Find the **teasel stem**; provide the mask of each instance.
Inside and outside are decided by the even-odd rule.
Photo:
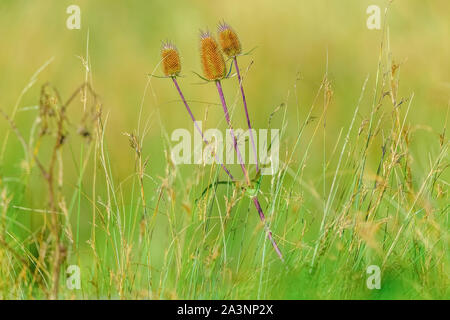
[[[230,118],[228,110],[224,96],[220,80],[216,80],[216,85],[221,101],[225,115],[226,120],[230,129],[230,134],[232,137],[234,144],[234,146],[237,156],[239,162],[246,179],[248,186],[251,186],[251,182],[249,176],[242,159],[241,153],[240,153],[236,137],[235,137]],[[268,237],[274,249],[278,255],[280,259],[284,262],[283,256],[277,244],[273,238],[272,234],[269,228],[266,224],[266,219],[263,211],[258,199],[256,195],[251,198],[259,214],[261,220],[263,224]]]
[[[255,195],[252,199],[257,210],[259,214],[260,218],[263,224],[268,237],[273,247],[280,259],[284,262],[284,259],[282,253],[272,235],[272,233],[269,228],[266,224],[266,219],[258,199]]]
[[[233,57],[234,65],[236,70],[239,83],[243,102],[245,112],[248,126],[250,134],[250,138],[253,150],[254,156],[256,163],[256,171],[258,174],[259,170],[258,159],[257,155],[257,151],[254,140],[253,132],[252,128],[248,111],[247,103],[245,94],[239,68],[236,55]]]
[[[220,80],[215,81],[221,101],[225,115],[226,120],[228,125],[230,129],[230,134],[233,140],[234,149],[235,149],[239,163],[245,176],[247,182],[250,186],[250,179],[247,171],[244,164],[241,153],[240,153],[237,140],[234,133],[231,122],[227,106],[225,100]]]
[[[200,134],[205,144],[208,145],[209,143],[204,136],[204,135],[201,129],[198,125],[196,120],[184,96],[178,83],[175,76],[171,77],[178,92],[196,128]],[[222,162],[220,162],[218,157],[216,153],[214,151],[215,160],[216,158],[217,163],[219,163],[223,169],[227,174],[232,181],[236,181],[232,175]]]

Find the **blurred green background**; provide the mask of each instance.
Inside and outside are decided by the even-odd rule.
[[[224,19],[237,30],[245,51],[257,47],[252,55],[240,58],[241,69],[254,62],[244,81],[252,120],[256,128],[265,128],[270,114],[281,102],[288,103],[289,133],[295,134],[298,122],[309,108],[325,73],[328,53],[328,72],[334,93],[332,105],[327,114],[329,132],[336,136],[341,127],[348,125],[364,79],[369,75],[366,98],[367,105],[362,107],[361,117],[367,117],[370,109],[382,35],[381,30],[368,30],[366,8],[374,3],[382,9],[382,25],[387,1],[285,1],[276,4],[272,1],[120,1],[14,1],[2,0],[0,7],[0,37],[2,44],[0,55],[0,107],[10,114],[21,91],[33,73],[49,59],[54,57],[53,61],[39,76],[38,82],[23,97],[19,108],[38,105],[40,85],[48,81],[54,84],[65,100],[84,81],[85,71],[80,57],[85,57],[88,30],[90,35],[89,50],[93,88],[101,97],[108,120],[107,138],[115,142],[111,151],[115,172],[121,180],[134,170],[133,153],[124,134],[137,128],[139,110],[147,80],[146,74],[151,73],[159,62],[161,41],[169,39],[177,45],[182,56],[184,78],[180,80],[184,93],[189,100],[218,103],[218,97],[212,85],[193,85],[200,81],[191,71],[201,71],[198,49],[199,28],[214,31],[219,20]],[[418,1],[394,1],[388,16],[390,47],[394,61],[401,64],[399,96],[415,95],[409,118],[412,124],[420,126],[437,145],[437,134],[442,131],[450,97],[450,26],[450,2],[444,1]],[[144,146],[151,155],[150,174],[156,175],[161,172],[165,162],[161,140],[161,124],[169,133],[176,128],[192,129],[192,125],[170,80],[153,79],[145,97],[143,122],[151,115],[151,127]],[[81,7],[81,30],[68,30],[66,7],[75,3]],[[209,105],[207,127],[216,127],[222,114],[221,108]],[[236,87],[234,79],[224,83],[230,104],[236,100]],[[203,119],[208,104],[192,102],[191,106],[197,118]],[[36,115],[20,111],[17,120],[26,124]],[[15,148],[8,148],[10,165],[17,166]],[[237,126],[246,127],[242,113],[233,118]],[[417,141],[415,148],[430,147],[429,140]],[[312,153],[320,158],[322,146],[318,143]],[[0,136],[5,135],[6,122],[0,120]],[[418,157],[427,165],[427,152]],[[297,89],[297,98],[293,92],[294,83]],[[18,142],[12,137],[10,145]],[[329,140],[331,150],[335,141]],[[163,74],[158,67],[155,74]],[[296,98],[301,110],[297,110]]]
[[[369,117],[382,37],[382,30],[368,30],[366,9],[370,5],[379,5],[382,11],[382,26],[385,22],[384,10],[389,2],[379,0],[277,1],[201,0],[179,1],[105,1],[55,1],[1,0],[0,5],[0,108],[11,114],[20,93],[35,71],[53,56],[53,62],[40,73],[37,83],[26,93],[20,103],[17,118],[18,127],[26,135],[37,111],[28,109],[38,104],[41,85],[49,81],[58,88],[65,101],[84,80],[85,69],[80,58],[86,56],[87,37],[89,32],[89,57],[92,85],[101,98],[107,120],[106,135],[114,178],[122,182],[135,171],[134,153],[124,132],[136,130],[139,120],[139,111],[148,79],[147,74],[152,72],[159,63],[161,41],[169,39],[176,44],[182,56],[182,77],[180,83],[187,99],[198,101],[190,104],[197,119],[204,119],[208,109],[205,127],[224,126],[214,85],[195,85],[200,81],[191,71],[201,72],[198,48],[199,29],[208,29],[215,32],[217,23],[224,18],[237,32],[245,51],[258,47],[249,55],[239,59],[243,71],[253,62],[244,82],[254,128],[267,128],[270,114],[283,102],[287,105],[287,135],[281,145],[281,156],[294,144],[299,122],[303,122],[317,92],[328,65],[328,74],[334,94],[327,116],[327,152],[333,151],[340,130],[349,124],[365,78],[370,75],[358,120]],[[394,61],[401,64],[399,96],[415,95],[407,121],[421,136],[413,134],[411,150],[415,157],[412,166],[419,171],[429,167],[429,154],[436,155],[439,149],[439,136],[445,125],[450,96],[450,2],[446,0],[424,1],[416,0],[392,2],[387,19],[390,49]],[[192,124],[170,80],[153,78],[146,93],[143,106],[142,125],[149,119],[150,129],[144,143],[144,153],[150,157],[147,173],[153,177],[163,176],[166,164],[162,128],[169,133],[178,128],[192,129]],[[0,174],[5,181],[19,174],[23,156],[16,137],[11,135]],[[66,154],[66,188],[73,188],[77,183],[80,138],[73,135],[68,138],[70,152]],[[318,181],[322,170],[323,145],[319,142],[312,145],[304,180]],[[238,102],[233,120],[236,127],[246,127],[234,78],[223,82],[229,103]],[[66,9],[71,3],[81,7],[81,30],[67,30],[66,25]],[[45,194],[41,187],[32,184],[27,191],[26,205],[36,208],[43,207]],[[81,233],[88,237],[90,211],[82,212]],[[369,171],[375,172],[380,150],[376,149],[369,157]],[[8,128],[6,121],[0,120],[0,137],[4,137]],[[70,112],[76,118],[82,105],[79,101]],[[157,185],[148,183],[149,193],[157,189]],[[195,166],[185,166],[182,170],[194,172]],[[277,118],[274,127],[281,127],[281,119]],[[162,75],[161,69],[157,68],[155,74]],[[320,110],[316,110],[313,115],[320,116]],[[320,132],[316,141],[322,141]]]
[[[54,56],[54,62],[40,74],[38,83],[25,96],[20,107],[36,105],[41,84],[48,80],[57,86],[65,99],[84,79],[84,69],[79,56],[85,57],[88,29],[90,33],[89,49],[93,86],[101,97],[109,117],[108,135],[117,146],[111,151],[119,160],[125,156],[128,143],[122,133],[136,128],[139,107],[147,80],[146,74],[152,72],[160,59],[161,40],[170,39],[177,45],[183,59],[183,74],[187,76],[180,81],[188,99],[218,103],[217,96],[213,87],[191,85],[199,81],[191,71],[200,71],[198,48],[199,29],[215,30],[219,19],[225,19],[238,32],[245,51],[258,46],[251,56],[240,58],[244,70],[253,59],[254,63],[245,80],[245,86],[255,127],[265,127],[270,114],[279,103],[284,102],[298,75],[301,79],[297,85],[299,102],[302,108],[308,109],[324,74],[328,52],[329,77],[333,84],[334,100],[327,119],[332,132],[347,124],[365,78],[369,74],[368,88],[373,88],[382,31],[366,29],[366,8],[372,4],[380,5],[383,13],[388,1],[284,1],[278,4],[271,1],[120,1],[14,1],[2,0],[0,6],[0,36],[2,43],[0,54],[0,105],[7,113],[11,111],[21,91],[33,73],[50,58]],[[401,64],[400,96],[416,93],[409,120],[438,132],[443,127],[448,106],[450,86],[449,37],[450,3],[446,1],[394,1],[388,17],[391,50],[395,61]],[[162,123],[170,133],[173,128],[192,128],[182,105],[173,101],[179,99],[170,81],[154,79],[152,83],[155,98],[148,90],[144,106],[145,116],[159,114]],[[161,161],[160,130],[158,121],[154,120],[147,141],[155,165]],[[81,7],[81,30],[67,30],[66,25],[66,7],[75,3]],[[119,175],[128,172],[133,164],[129,161],[117,161],[115,169]],[[210,110],[208,124],[213,126],[222,113],[219,107]],[[205,104],[191,104],[195,114],[201,119],[206,108]],[[298,113],[293,102],[288,108],[289,118],[296,123]],[[231,79],[232,84],[225,83],[226,89],[235,97],[235,82]],[[5,121],[0,123],[0,135],[5,133]],[[24,112],[17,117],[25,122],[28,115]],[[155,173],[161,169],[153,164],[150,169]]]

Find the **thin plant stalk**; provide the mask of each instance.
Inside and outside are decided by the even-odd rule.
[[[216,80],[216,85],[221,101],[225,115],[226,120],[230,129],[230,134],[233,140],[236,153],[243,172],[246,178],[248,186],[251,186],[251,182],[247,171],[242,160],[242,157],[238,147],[237,140],[234,134],[231,123],[228,110],[224,96],[220,80]],[[261,206],[257,197],[253,195],[252,200],[259,214],[261,220],[263,224],[268,237],[271,243],[279,257],[283,261],[284,261],[282,253],[273,237],[271,232],[266,223],[266,219]]]
[[[280,259],[284,262],[284,259],[281,251],[272,235],[272,233],[269,228],[266,224],[266,219],[258,199],[255,195],[252,199],[252,200],[259,214],[261,220],[263,224],[268,237],[273,247]]]
[[[228,110],[221,85],[221,81],[217,80],[215,82],[218,90],[227,123],[230,129],[230,134],[233,140],[234,149],[235,149],[239,163],[245,176],[247,182],[250,186],[250,179],[247,171],[244,165],[243,159],[238,147],[238,142],[236,138],[232,127],[230,118]]]
[[[236,55],[233,58],[234,65],[236,70],[239,83],[243,102],[245,112],[248,126],[250,134],[250,138],[253,150],[254,156],[256,163],[256,172],[259,172],[259,167],[258,162],[257,151],[254,140],[253,132],[252,128],[248,111],[247,103],[245,94],[238,64]]]
[[[200,134],[205,144],[208,145],[209,143],[204,136],[204,135],[201,129],[198,125],[196,120],[184,96],[177,81],[175,76],[171,77],[178,92],[196,128]],[[225,166],[224,164],[220,162],[218,157],[216,153],[214,151],[214,155],[217,161],[233,182],[235,180],[231,173],[229,171]]]

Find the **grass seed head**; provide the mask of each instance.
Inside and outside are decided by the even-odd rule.
[[[175,77],[180,73],[181,69],[181,63],[179,54],[177,48],[173,44],[169,42],[165,42],[162,46],[161,51],[163,70],[165,76]]]
[[[224,22],[219,24],[218,29],[219,41],[223,52],[229,57],[235,57],[241,53],[241,44],[237,35],[233,29],[229,25]]]
[[[202,32],[200,42],[201,62],[205,78],[209,80],[218,80],[224,78],[226,73],[225,71],[226,69],[224,58],[216,41],[209,32]]]

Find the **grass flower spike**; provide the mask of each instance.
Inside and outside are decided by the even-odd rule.
[[[222,50],[228,58],[235,57],[241,53],[241,44],[237,35],[231,27],[224,22],[219,24],[218,29],[219,40]]]
[[[179,54],[177,48],[173,44],[169,42],[165,42],[162,46],[161,52],[163,69],[165,76],[170,77],[178,76],[181,70],[181,63]]]
[[[226,74],[226,67],[224,58],[216,41],[209,32],[201,32],[200,50],[201,54],[201,62],[203,70],[204,76],[207,80],[218,80],[224,78]]]

